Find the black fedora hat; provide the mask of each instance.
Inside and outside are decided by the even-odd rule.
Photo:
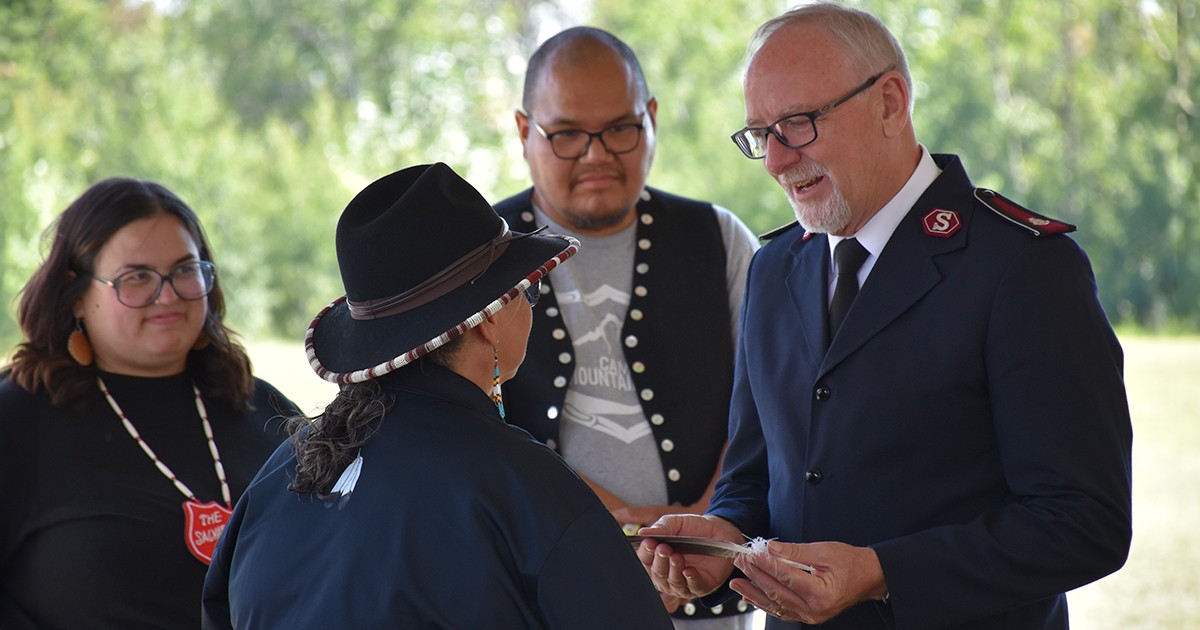
[[[338,383],[364,382],[398,369],[459,336],[505,306],[578,250],[578,241],[566,236],[514,233],[469,183],[443,163],[406,168],[374,181],[354,197],[343,212],[336,228],[337,257],[346,294],[325,307],[311,322],[304,342],[312,369],[323,379]]]

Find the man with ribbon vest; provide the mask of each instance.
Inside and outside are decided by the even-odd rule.
[[[523,370],[503,388],[510,419],[562,454],[598,494],[619,522],[633,530],[671,512],[702,512],[707,508],[725,444],[733,367],[733,340],[747,264],[758,243],[751,232],[727,209],[663,192],[645,185],[654,154],[657,108],[634,53],[616,37],[599,29],[578,26],[551,37],[530,58],[521,108],[514,114],[534,186],[498,204],[496,209],[516,231],[547,224],[551,232],[573,235],[582,242],[579,262],[542,285]],[[749,628],[750,616],[745,602],[709,607],[665,597],[678,627]]]

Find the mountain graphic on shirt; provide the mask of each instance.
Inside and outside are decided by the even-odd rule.
[[[580,394],[572,394],[564,405],[563,418],[567,421],[581,425],[629,444],[651,434],[649,423],[643,422],[628,428],[608,417],[620,415],[624,416],[641,414],[640,406],[622,404],[608,400]]]
[[[605,284],[584,296],[578,290],[560,292],[556,297],[560,305],[581,303],[588,307],[594,307],[609,301],[625,306],[629,304],[630,298],[629,293],[618,290],[607,284]]]
[[[599,340],[603,341],[611,353],[612,345],[608,338],[608,327],[611,325],[616,333],[619,333],[622,323],[614,314],[608,313],[602,319],[595,328],[573,340],[571,345],[578,347]]]

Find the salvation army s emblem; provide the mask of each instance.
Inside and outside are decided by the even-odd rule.
[[[960,229],[962,225],[957,213],[953,211],[941,209],[935,209],[923,217],[923,224],[926,234],[939,237],[948,238]]]
[[[231,510],[215,502],[201,503],[194,501],[187,501],[182,504],[185,515],[185,541],[188,549],[195,557],[206,565],[210,564],[218,540],[232,514]]]

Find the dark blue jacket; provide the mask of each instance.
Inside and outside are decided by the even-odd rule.
[[[204,586],[205,628],[592,628],[671,628],[671,624],[654,589],[623,533],[597,498],[558,456],[524,432],[501,421],[492,402],[476,384],[425,360],[400,370],[378,381],[396,399],[373,438],[362,449],[362,473],[346,503],[324,502],[286,490],[296,466],[291,443],[281,446],[240,500],[219,544]]]
[[[1126,558],[1131,536],[1131,428],[1122,375],[1122,351],[1099,304],[1090,263],[1076,243],[1065,235],[1035,237],[982,205],[956,156],[934,156],[943,172],[895,229],[831,345],[826,347],[828,242],[822,234],[805,239],[800,228],[786,232],[759,250],[749,269],[732,403],[730,444],[710,512],[736,523],[745,533],[795,542],[838,541],[876,549],[890,590],[890,604],[864,602],[821,628],[1067,628],[1065,592],[1117,570]],[[921,220],[936,209],[955,211],[963,226],[949,237],[927,233]]]

